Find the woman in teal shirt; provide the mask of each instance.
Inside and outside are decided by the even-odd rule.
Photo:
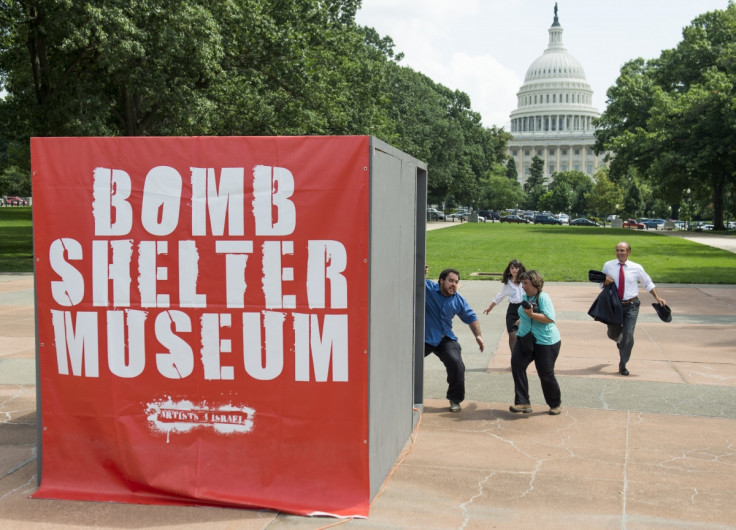
[[[554,373],[554,366],[560,351],[561,343],[560,333],[555,324],[555,312],[550,296],[541,291],[545,281],[535,269],[521,274],[521,283],[525,293],[522,304],[518,311],[520,319],[517,334],[517,341],[512,352],[511,365],[515,389],[514,403],[509,410],[515,413],[532,413],[532,408],[530,404],[527,371],[529,364],[534,361],[546,402],[550,406],[549,414],[558,415],[561,411],[561,391]],[[533,336],[534,342],[530,340]]]

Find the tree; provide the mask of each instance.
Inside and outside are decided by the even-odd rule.
[[[736,4],[731,0],[727,8],[700,15],[683,32],[683,39],[676,48],[664,51],[659,58],[648,62],[638,59],[625,64],[615,86],[608,90],[608,108],[596,123],[596,152],[611,151],[615,157],[611,164],[611,176],[617,179],[627,174],[629,168],[637,168],[642,178],[651,183],[653,192],[676,210],[684,189],[691,189],[694,197],[710,196],[713,205],[715,229],[723,229],[723,198],[727,189],[736,183],[736,107],[732,104],[736,97]]]
[[[617,213],[618,209],[623,202],[623,192],[619,186],[608,178],[607,171],[603,170],[598,170],[594,176],[595,182],[591,191],[584,194],[588,205],[588,209],[594,212],[600,217],[605,218],[606,214]]]
[[[211,83],[221,75],[222,39],[217,23],[204,4],[194,0],[173,3],[160,0],[102,0],[82,2],[40,1],[25,0],[6,5],[5,17],[12,19],[11,30],[6,36],[0,56],[0,63],[8,95],[6,99],[6,116],[18,115],[21,119],[15,125],[23,125],[25,135],[139,135],[156,133],[164,124],[162,118],[173,113],[185,114],[192,123],[206,123],[207,91]]]
[[[0,4],[0,18],[5,29],[0,38],[0,82],[8,95],[0,103],[0,170],[11,176],[30,169],[29,138],[33,136],[219,135],[375,135],[429,164],[429,199],[437,203],[451,197],[465,204],[477,204],[482,195],[481,178],[505,158],[505,147],[510,135],[501,129],[484,127],[467,94],[438,84],[422,74],[398,65],[402,54],[394,54],[392,40],[354,22],[360,0],[230,0],[222,3],[203,0],[8,0]]]
[[[624,193],[623,211],[628,215],[632,217],[638,217],[638,215],[641,211],[641,195],[636,182],[631,182],[629,186]]]
[[[567,183],[561,183],[553,188],[551,188],[541,196],[537,205],[539,209],[554,212],[569,212],[574,195],[573,191]]]
[[[382,134],[387,131],[383,78],[392,43],[353,22],[359,0],[286,0],[274,3],[251,0],[212,2],[201,0],[88,0],[80,3],[55,0],[18,0],[3,3],[0,12],[6,31],[0,43],[0,77],[8,94],[0,109],[11,141],[27,146],[29,136],[66,135],[149,135]],[[27,148],[22,165],[28,166]]]
[[[576,216],[587,211],[585,193],[590,191],[593,186],[593,180],[587,175],[579,171],[565,171],[553,174],[549,189],[555,191],[558,187],[562,186],[566,188],[566,197],[568,201],[562,205],[558,211],[564,211]],[[557,193],[557,204],[561,204],[563,195],[562,193]]]
[[[508,157],[506,168],[507,166],[506,176],[511,180],[518,181],[518,173],[515,160],[511,157]]]
[[[434,82],[425,75],[391,62],[387,67],[386,86],[386,106],[395,134],[387,140],[398,148],[427,163],[429,168],[428,189],[428,202],[433,203],[452,202],[456,204],[477,206],[482,199],[482,189],[481,178],[493,170],[495,164],[505,159],[505,146],[511,135],[497,128],[486,129],[482,126],[479,114],[470,110],[470,100],[466,93],[451,90]]]
[[[526,207],[533,209],[535,209],[539,198],[545,193],[546,189],[545,185],[546,181],[544,174],[544,162],[539,156],[534,156],[532,159],[532,164],[530,168],[530,175],[524,185],[524,190],[527,194],[527,198]]]
[[[484,185],[482,199],[480,204],[485,208],[498,211],[512,207],[514,207],[524,200],[524,193],[518,181],[513,181],[502,175],[495,174],[484,179]]]

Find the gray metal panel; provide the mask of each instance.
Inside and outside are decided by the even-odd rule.
[[[371,146],[370,239],[369,408],[369,441],[371,498],[376,495],[411,435],[414,422],[414,364],[416,317],[417,225],[417,218],[424,219],[424,202],[418,208],[417,173],[427,174],[425,164],[372,137]],[[423,331],[423,309],[422,305],[422,335]],[[421,268],[425,264],[422,256]]]
[[[415,308],[419,308],[415,312],[415,343],[414,396],[415,407],[420,411],[423,407],[424,349],[425,305],[425,275],[424,270],[426,262],[426,221],[427,187],[427,169],[417,169],[417,201],[415,267]]]

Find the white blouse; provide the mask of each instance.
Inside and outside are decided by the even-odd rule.
[[[499,304],[504,298],[508,297],[510,303],[521,303],[524,293],[523,289],[521,284],[516,284],[510,279],[508,283],[504,283],[502,289],[493,301],[495,304]]]

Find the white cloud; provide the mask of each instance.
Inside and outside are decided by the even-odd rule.
[[[522,81],[516,73],[508,69],[491,56],[473,56],[463,53],[456,53],[452,56],[445,74],[440,82],[450,88],[464,91],[470,96],[473,109],[481,114],[485,126],[508,123],[508,116],[503,109],[516,106],[516,93]]]

